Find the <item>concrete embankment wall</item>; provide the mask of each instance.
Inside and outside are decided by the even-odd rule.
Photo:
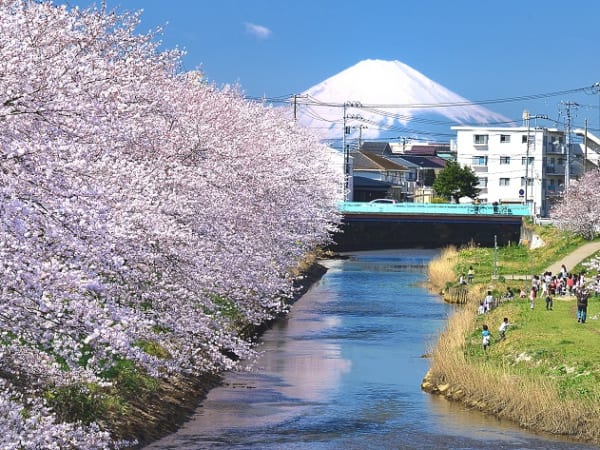
[[[522,219],[517,216],[497,216],[482,218],[435,216],[428,217],[408,216],[399,217],[388,215],[345,215],[342,227],[342,231],[334,236],[336,244],[332,249],[339,252],[399,248],[440,248],[451,245],[462,246],[471,243],[485,247],[502,246],[512,243],[517,244],[521,238]]]

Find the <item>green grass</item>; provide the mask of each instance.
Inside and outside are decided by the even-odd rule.
[[[543,377],[552,381],[559,398],[575,400],[587,399],[595,402],[600,400],[600,353],[598,349],[598,337],[600,333],[600,297],[591,297],[588,308],[588,319],[585,324],[577,323],[575,298],[570,297],[556,297],[551,311],[546,310],[544,299],[537,299],[534,310],[530,309],[529,300],[519,299],[504,303],[486,315],[478,316],[465,344],[465,353],[470,363],[487,365],[520,377]],[[492,346],[484,353],[481,344],[481,326],[487,323],[492,333]],[[499,342],[498,328],[504,317],[508,317],[511,324],[504,340]]]
[[[467,273],[469,266],[473,266],[475,273],[475,282],[489,282],[495,273],[500,277],[508,275],[523,275],[540,274],[549,266],[585,243],[584,239],[571,233],[562,231],[552,226],[540,226],[529,224],[527,226],[533,230],[545,244],[544,246],[531,250],[525,245],[515,243],[495,249],[479,247],[471,245],[460,249],[458,262],[455,269],[457,276],[461,273]]]

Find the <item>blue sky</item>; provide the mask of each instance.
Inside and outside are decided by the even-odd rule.
[[[431,79],[469,100],[505,99],[543,94],[540,99],[504,102],[488,105],[489,109],[516,120],[520,118],[524,109],[559,120],[565,112],[564,102],[577,102],[580,106],[573,110],[573,126],[582,126],[587,117],[590,130],[600,133],[600,94],[592,95],[580,92],[557,96],[545,95],[590,86],[600,81],[600,1],[506,0],[502,1],[478,0],[420,0],[416,1],[388,0],[361,1],[331,0],[105,0],[109,9],[126,10],[143,10],[141,32],[164,24],[162,40],[165,48],[181,47],[187,51],[184,61],[185,69],[201,69],[209,80],[219,85],[238,83],[245,94],[251,97],[287,97],[302,92],[364,59],[398,60],[412,67]],[[75,0],[70,5],[89,6],[92,0]]]

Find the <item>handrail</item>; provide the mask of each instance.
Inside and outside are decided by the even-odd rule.
[[[531,214],[529,207],[525,205],[511,204],[502,204],[498,205],[488,204],[451,204],[400,202],[396,203],[344,202],[339,202],[338,207],[339,211],[343,213],[378,213],[417,214],[437,214],[460,215],[503,215],[530,216]]]

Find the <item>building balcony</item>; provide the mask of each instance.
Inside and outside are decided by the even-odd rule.
[[[565,171],[565,167],[561,165],[547,165],[545,168],[545,174],[548,175],[564,175]]]
[[[564,144],[548,144],[544,146],[544,154],[549,155],[564,155],[566,152],[566,148]]]
[[[564,187],[561,185],[548,185],[550,186],[546,186],[544,193],[546,198],[553,198],[558,197],[563,195],[564,191]]]
[[[488,166],[486,165],[473,165],[472,167],[473,171],[477,173],[484,172],[488,172]]]

